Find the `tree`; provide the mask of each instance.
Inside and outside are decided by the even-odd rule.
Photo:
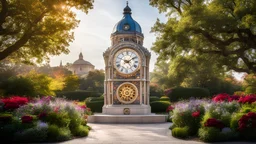
[[[89,90],[87,89],[100,92],[102,92],[104,91],[104,83],[105,75],[103,70],[93,70],[95,71],[90,71],[86,77],[86,78],[81,80],[80,85],[80,89],[85,90]]]
[[[64,85],[63,91],[74,91],[79,89],[79,78],[75,75],[70,75],[66,77],[65,76]]]
[[[159,60],[164,60],[185,54],[190,54],[196,57],[203,55],[207,57],[215,54],[216,58],[212,63],[217,63],[220,67],[225,66],[229,70],[234,70],[238,72],[256,73],[256,12],[256,0],[151,0],[150,4],[153,6],[158,8],[160,12],[166,12],[168,17],[167,23],[162,23],[158,19],[151,31],[157,35],[157,39],[152,48],[152,50],[159,54]]]
[[[67,53],[69,52],[67,48],[70,42],[74,41],[74,36],[72,30],[78,25],[79,21],[75,17],[77,16],[73,10],[75,8],[82,11],[87,13],[88,9],[92,9],[92,4],[93,0],[21,0],[0,0],[0,61],[8,57],[10,59],[15,61],[19,61],[31,63],[36,62],[41,62],[44,60],[49,60],[49,55],[58,55],[61,53]]]

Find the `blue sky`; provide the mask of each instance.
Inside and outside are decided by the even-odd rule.
[[[82,51],[85,60],[89,61],[94,65],[96,69],[104,69],[103,52],[111,45],[110,36],[114,26],[118,21],[122,19],[123,15],[123,9],[126,5],[126,0],[95,0],[94,4],[94,8],[87,14],[80,11],[76,11],[77,17],[80,21],[79,26],[75,30],[75,40],[71,43],[69,47],[70,53],[66,55],[67,54],[62,54],[58,56],[51,57],[50,64],[52,66],[58,66],[62,59],[63,64],[72,63],[77,60],[80,52]],[[149,0],[129,0],[129,5],[132,10],[132,15],[133,19],[137,21],[141,25],[144,36],[144,47],[151,51],[150,71],[153,71],[157,56],[154,52],[150,50],[151,47],[156,38],[154,34],[150,32],[151,28],[154,24],[158,17],[163,23],[167,20],[164,14],[159,14],[158,9],[149,5]],[[239,79],[241,78],[242,74],[235,73],[235,77]]]
[[[94,4],[94,8],[87,14],[77,10],[77,17],[80,21],[79,26],[75,30],[75,40],[71,43],[69,48],[70,52],[68,55],[62,54],[61,55],[52,57],[50,63],[51,66],[59,66],[61,59],[64,65],[68,62],[71,63],[78,59],[78,56],[81,50],[85,60],[89,61],[94,65],[96,69],[104,69],[103,52],[111,45],[110,36],[114,26],[118,21],[122,19],[123,15],[123,9],[126,5],[126,0],[95,0]],[[157,18],[163,21],[167,20],[163,14],[159,14],[157,9],[149,5],[149,0],[129,0],[129,5],[132,10],[132,17],[141,25],[144,36],[144,47],[148,48],[151,52],[152,55],[150,63],[150,71],[153,71],[154,66],[157,57],[155,53],[152,51],[150,49],[155,39],[154,33],[150,33],[151,28],[154,24]]]

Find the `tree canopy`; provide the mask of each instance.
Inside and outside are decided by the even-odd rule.
[[[74,41],[74,36],[72,30],[79,24],[79,20],[75,19],[76,15],[73,9],[77,9],[87,13],[89,9],[92,9],[93,5],[92,6],[93,0],[0,0],[0,61],[6,58],[11,59],[16,61],[29,62],[41,62],[44,60],[49,60],[49,55],[57,55],[61,53],[69,53],[68,47],[70,42]]]
[[[158,8],[160,12],[166,12],[168,18],[167,23],[162,23],[158,19],[151,31],[157,35],[157,39],[152,48],[159,56],[158,61],[172,59],[178,56],[183,55],[190,55],[193,57],[198,57],[201,55],[208,57],[215,54],[215,59],[211,62],[217,64],[221,67],[225,67],[229,70],[234,70],[238,72],[256,73],[256,0],[151,0],[150,4],[153,6]]]

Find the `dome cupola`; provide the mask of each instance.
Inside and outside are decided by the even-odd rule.
[[[123,15],[124,13],[122,20],[121,20],[114,26],[112,34],[121,33],[137,33],[142,35],[142,30],[140,25],[133,19],[131,15],[132,13],[131,14],[131,9],[128,5],[128,1],[127,4],[127,5],[123,10]]]

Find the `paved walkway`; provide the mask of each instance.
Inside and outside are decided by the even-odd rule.
[[[202,144],[202,142],[192,141],[188,141],[177,139],[171,136],[171,131],[168,129],[171,125],[171,123],[155,124],[95,124],[89,123],[88,125],[92,127],[92,129],[90,132],[88,137],[84,138],[80,138],[64,142],[62,143],[65,144],[189,144]],[[232,142],[232,144],[250,144],[248,143],[236,142]],[[222,143],[225,144],[230,144],[228,143]],[[217,143],[215,144],[219,144],[221,143]]]

